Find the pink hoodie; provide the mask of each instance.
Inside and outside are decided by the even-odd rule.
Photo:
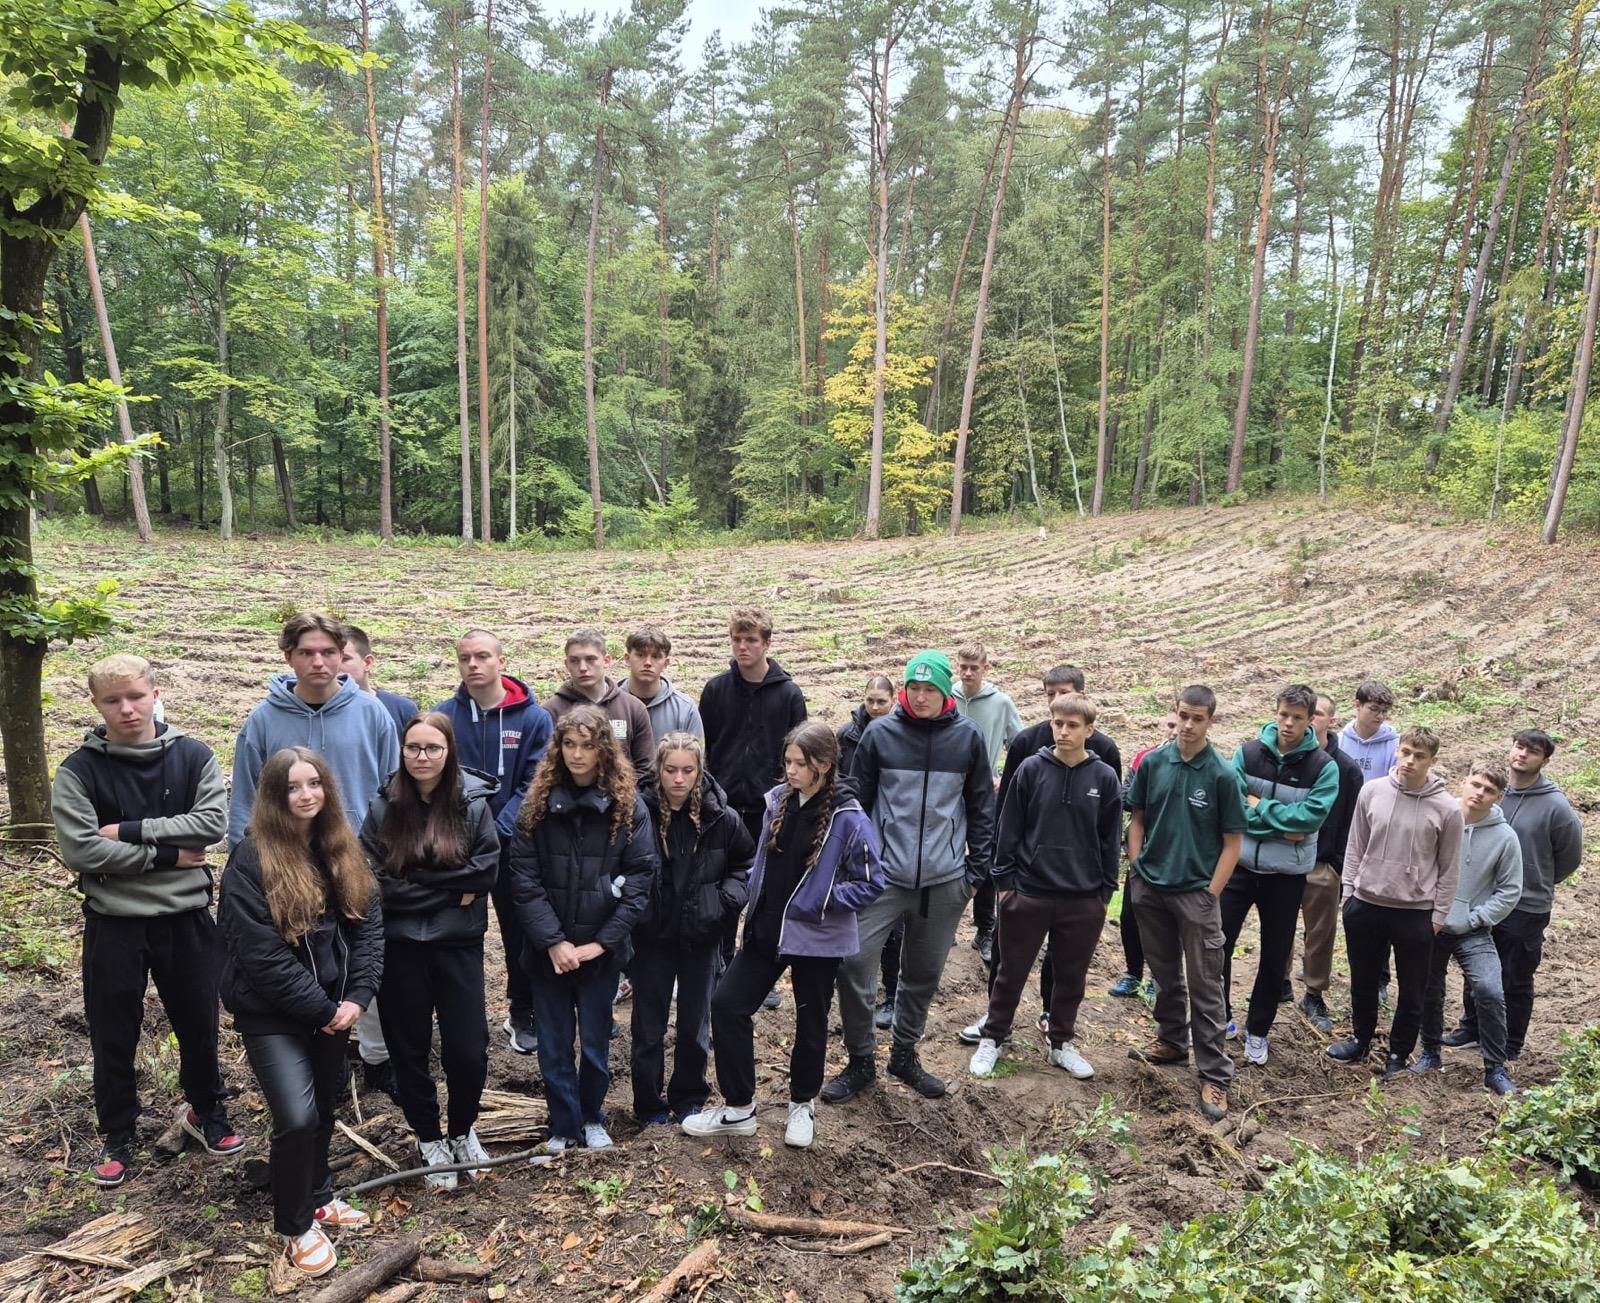
[[[1408,791],[1392,773],[1363,787],[1356,807],[1347,847],[1343,884],[1343,899],[1353,895],[1369,904],[1392,908],[1431,909],[1435,924],[1445,923],[1456,895],[1464,822],[1459,803],[1447,793],[1443,781],[1432,776],[1419,791]]]

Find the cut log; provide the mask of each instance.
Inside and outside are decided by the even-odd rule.
[[[910,1229],[861,1222],[825,1219],[813,1219],[762,1213],[739,1207],[724,1208],[724,1214],[729,1222],[742,1228],[769,1234],[783,1234],[807,1236],[871,1236],[886,1232],[892,1235],[906,1235],[911,1233]]]
[[[427,1282],[419,1281],[415,1282],[405,1282],[395,1285],[373,1297],[372,1303],[407,1303],[428,1288]]]
[[[491,1274],[492,1268],[485,1264],[420,1257],[415,1268],[415,1273],[420,1281],[441,1283],[484,1280]]]
[[[675,1296],[681,1287],[707,1274],[713,1269],[721,1254],[721,1248],[718,1239],[709,1239],[701,1243],[679,1261],[672,1271],[647,1292],[640,1296],[638,1303],[663,1303]]]
[[[39,1252],[21,1255],[0,1265],[0,1299],[7,1303],[33,1296],[40,1298],[50,1296],[42,1288],[47,1274],[64,1270],[58,1264],[62,1258],[75,1254],[71,1261],[90,1257],[131,1262],[156,1243],[160,1235],[159,1228],[138,1212],[109,1213],[91,1221]]]
[[[389,1246],[371,1259],[347,1270],[340,1278],[311,1297],[308,1303],[358,1303],[400,1273],[411,1267],[421,1254],[422,1238],[414,1237]]]

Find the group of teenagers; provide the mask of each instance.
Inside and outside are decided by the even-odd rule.
[[[270,1160],[274,1221],[291,1267],[315,1277],[337,1265],[330,1230],[365,1224],[366,1213],[334,1196],[327,1155],[354,1035],[367,1084],[393,1094],[416,1138],[429,1189],[452,1189],[491,1161],[474,1131],[489,1067],[484,954],[491,900],[506,958],[507,1044],[539,1059],[553,1152],[611,1146],[606,1113],[615,1004],[632,989],[630,1076],[635,1120],[703,1137],[757,1134],[755,1019],[787,972],[794,1008],[785,1143],[812,1145],[818,1099],[839,1105],[877,1082],[876,1030],[890,1032],[889,1074],[930,1099],[947,1091],[917,1053],[967,903],[990,980],[987,1012],[962,1033],[977,1077],[996,1071],[1038,955],[1049,1062],[1080,1079],[1095,1072],[1074,1041],[1090,963],[1118,887],[1126,971],[1110,994],[1154,997],[1156,1036],[1130,1056],[1160,1067],[1196,1062],[1202,1113],[1224,1118],[1232,1074],[1231,954],[1252,906],[1261,920],[1257,973],[1244,1020],[1245,1058],[1264,1065],[1304,913],[1304,1015],[1326,1034],[1336,921],[1343,916],[1351,980],[1352,1035],[1326,1051],[1346,1064],[1367,1059],[1392,968],[1398,986],[1384,1075],[1440,1068],[1441,1047],[1481,1047],[1487,1087],[1504,1094],[1526,1034],[1553,889],[1582,859],[1582,825],[1543,770],[1555,747],[1542,731],[1517,733],[1505,764],[1472,764],[1453,798],[1433,773],[1439,742],[1427,729],[1394,730],[1390,689],[1363,682],[1352,723],[1337,733],[1334,700],[1295,684],[1279,693],[1275,718],[1227,760],[1208,742],[1217,700],[1200,684],[1178,692],[1163,740],[1123,765],[1075,666],[1045,675],[1050,718],[1026,729],[979,643],[912,656],[897,685],[876,675],[843,729],[807,719],[804,693],[769,654],[774,626],[763,610],[741,607],[729,621],[731,662],[693,701],[670,682],[671,640],[650,626],[628,636],[621,683],[599,630],[577,629],[564,645],[566,683],[543,703],[507,669],[500,639],[477,628],[457,640],[458,690],[430,710],[375,686],[372,643],[361,629],[313,611],[289,619],[278,642],[287,664],[238,732],[230,788],[212,751],[167,720],[151,665],[133,654],[107,656],[89,670],[89,695],[102,720],[56,771],[52,809],[62,853],[84,896],[83,980],[100,1148],[89,1178],[114,1187],[132,1174],[139,1104],[134,1065],[147,982],[153,978],[178,1043],[185,1129],[212,1155],[240,1151],[218,1063],[219,1002],[228,1009],[273,1120]],[[1460,1026],[1443,1035],[1444,977],[1452,955],[1466,974],[1467,1004]],[[837,991],[847,1061],[825,1084],[829,1018]],[[225,838],[230,849],[214,900],[207,850]],[[431,1061],[436,1025],[447,1100],[442,1116]],[[714,1055],[720,1104],[713,1105],[706,1070]]]

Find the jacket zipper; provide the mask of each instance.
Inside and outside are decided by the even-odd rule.
[[[796,885],[785,905],[783,912],[780,916],[780,930],[778,946],[778,954],[783,954],[783,942],[788,920],[788,912],[799,892],[816,870],[816,865],[806,871]],[[831,815],[824,831],[823,848],[825,849],[837,813],[836,809]],[[819,924],[825,920],[827,906],[831,899],[831,887],[824,900],[819,916]],[[819,851],[818,862],[820,863],[821,855]]]
[[[932,731],[929,727],[925,733],[925,756],[923,770],[922,790],[917,845],[917,862],[915,888],[920,890],[923,861],[923,851],[925,835],[927,796],[932,746]]]

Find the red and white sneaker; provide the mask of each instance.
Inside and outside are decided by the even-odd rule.
[[[337,1257],[332,1243],[320,1226],[314,1224],[300,1236],[285,1236],[285,1254],[291,1266],[308,1277],[320,1277],[334,1270],[337,1264]]]
[[[203,1118],[191,1107],[185,1114],[181,1124],[184,1131],[199,1142],[209,1154],[221,1156],[231,1155],[240,1151],[246,1146],[246,1140],[235,1132],[224,1115]]]
[[[97,1159],[87,1174],[96,1185],[105,1188],[120,1186],[127,1180],[132,1170],[131,1157],[128,1146],[108,1143],[102,1149]]]
[[[314,1219],[317,1224],[325,1227],[354,1228],[366,1227],[370,1220],[368,1214],[339,1199],[334,1199],[315,1211]]]

